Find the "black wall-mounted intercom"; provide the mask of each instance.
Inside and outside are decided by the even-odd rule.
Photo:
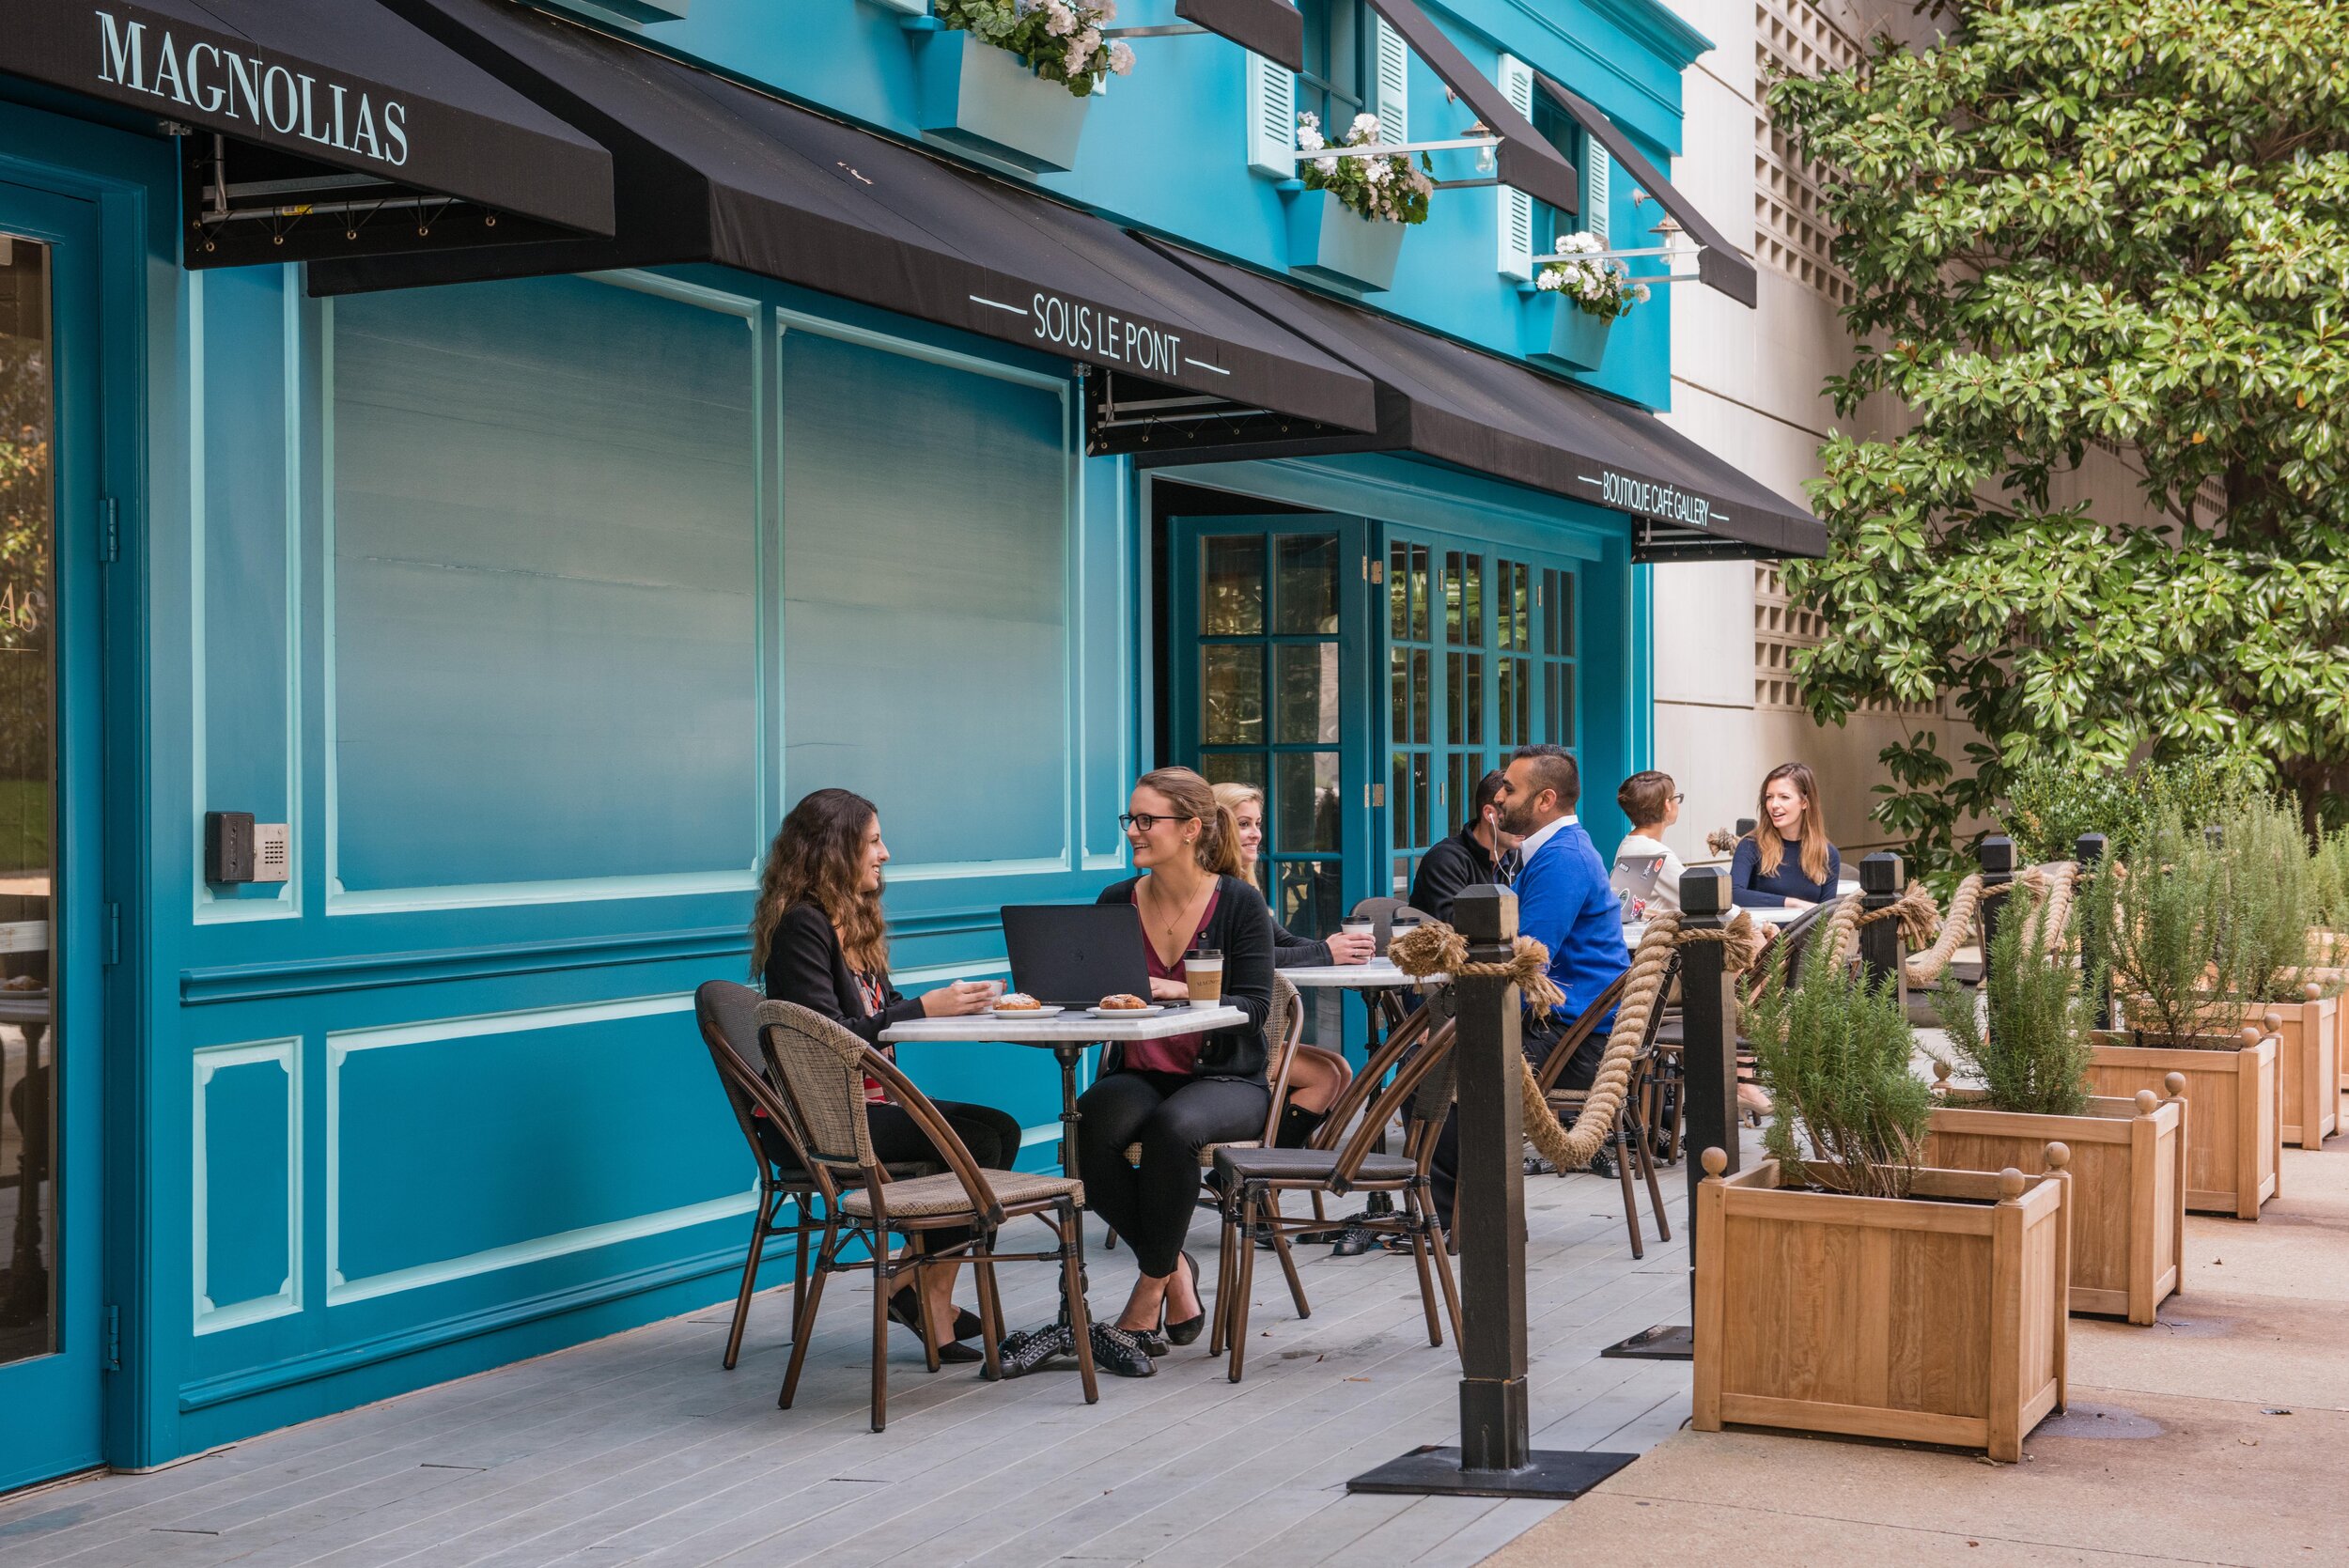
[[[205,881],[225,884],[288,881],[289,869],[289,835],[287,824],[257,823],[252,814],[241,812],[207,812],[205,819]]]

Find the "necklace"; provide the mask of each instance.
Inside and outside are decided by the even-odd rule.
[[[1170,967],[1188,951],[1199,914],[1216,886],[1213,877],[1204,877],[1200,888],[1162,915],[1150,908],[1143,911],[1151,931],[1152,946],[1163,963]],[[1144,879],[1143,892],[1151,905],[1165,905],[1168,895],[1158,891],[1159,877],[1154,874]],[[1167,956],[1171,945],[1174,956]]]

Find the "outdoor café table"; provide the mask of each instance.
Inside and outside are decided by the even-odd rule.
[[[1074,1008],[1045,1017],[1021,1021],[990,1013],[915,1019],[884,1029],[880,1039],[889,1044],[1003,1043],[1050,1048],[1060,1063],[1062,1095],[1062,1161],[1064,1173],[1073,1179],[1078,1176],[1076,1144],[1081,1118],[1077,1107],[1077,1070],[1084,1052],[1092,1047],[1148,1041],[1179,1034],[1212,1032],[1247,1025],[1248,1014],[1230,1004],[1203,1007],[1176,1003],[1160,1012],[1129,1018],[1103,1017]],[[1073,1336],[1069,1334],[1066,1301],[1058,1322],[1041,1333],[1059,1337],[1058,1351],[1073,1354]],[[1103,1352],[1097,1337],[1105,1325],[1095,1322],[1097,1358]]]

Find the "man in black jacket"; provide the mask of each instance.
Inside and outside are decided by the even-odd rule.
[[[1409,905],[1436,921],[1450,922],[1455,898],[1465,888],[1507,880],[1504,860],[1516,849],[1517,838],[1500,831],[1495,798],[1506,775],[1499,769],[1486,774],[1474,790],[1470,814],[1457,832],[1433,846],[1423,856],[1410,889]]]

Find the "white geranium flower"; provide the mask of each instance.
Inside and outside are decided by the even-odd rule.
[[[1652,297],[1650,287],[1644,284],[1634,285],[1631,291],[1632,297],[1637,303],[1647,303]]]
[[[1392,177],[1392,164],[1384,159],[1366,160],[1365,178],[1372,185],[1383,185]]]
[[[1072,60],[1090,62],[1101,46],[1101,40],[1097,31],[1088,27],[1073,39],[1069,47]]]
[[[1121,76],[1129,74],[1133,68],[1135,58],[1132,48],[1121,39],[1112,42],[1110,47],[1110,70]]]
[[[1077,19],[1072,9],[1061,0],[1044,0],[1046,15],[1045,25],[1046,31],[1054,37],[1066,37],[1076,29]]]
[[[1318,172],[1326,178],[1337,174],[1340,161],[1333,156],[1315,159],[1315,166]]]
[[[1093,8],[1100,22],[1113,22],[1117,15],[1117,0],[1094,0]]]

